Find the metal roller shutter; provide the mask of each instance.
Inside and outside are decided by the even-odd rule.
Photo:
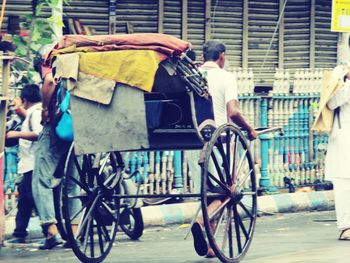
[[[212,1],[211,14],[211,38],[221,40],[225,43],[227,48],[226,55],[229,61],[229,65],[233,67],[240,67],[242,59],[242,43],[243,21],[243,0],[238,0],[234,1],[230,0],[216,0]]]
[[[265,62],[263,66],[263,60],[265,59],[265,55],[268,49],[276,25],[278,20],[279,12],[279,0],[273,0],[269,1],[263,0],[256,0],[252,1],[249,1],[249,19],[248,32],[249,30],[248,43],[249,54],[248,61],[248,66],[254,70],[254,75],[256,84],[271,85],[273,80],[275,69],[278,65],[278,32],[277,32],[273,41],[271,49],[266,57]]]
[[[330,31],[331,23],[331,10],[332,0],[316,0],[315,30],[315,68],[327,68],[334,67],[337,62],[337,45],[338,33]]]
[[[285,10],[284,15],[284,68],[290,69],[295,68],[309,68],[310,44],[310,17],[311,13],[310,6],[310,0],[288,0]]]
[[[135,0],[118,0],[116,4],[116,33],[127,33],[126,26],[127,21],[133,28],[134,33],[154,33],[158,32],[158,0],[145,0],[141,1]]]
[[[109,30],[109,0],[101,0],[97,1],[93,0],[72,0],[64,6],[64,18],[73,18],[78,19],[84,25],[88,26],[93,29],[94,29],[96,34],[108,34]]]
[[[176,37],[181,38],[182,34],[182,1],[180,0],[164,0],[164,22],[163,29],[165,34],[168,34]]]
[[[202,47],[205,40],[205,1],[203,0],[189,0],[188,3],[188,41],[192,43],[193,47],[193,48],[199,56],[202,52]]]
[[[8,16],[12,15],[17,16],[21,16],[31,14],[32,12],[31,0],[8,0],[6,6],[4,19],[1,30],[3,32],[7,32],[7,24]]]

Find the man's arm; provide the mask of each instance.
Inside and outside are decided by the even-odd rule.
[[[44,79],[44,82],[41,89],[42,95],[42,117],[43,121],[48,122],[50,121],[49,116],[49,105],[51,101],[53,94],[55,90],[55,84],[54,82],[52,73],[47,73]]]
[[[9,139],[23,139],[31,141],[36,141],[38,138],[38,134],[34,133],[36,132],[27,131],[29,132],[15,131],[10,131],[6,134],[6,138]]]
[[[242,128],[248,132],[248,138],[251,140],[253,140],[257,138],[257,134],[253,127],[249,125],[249,124],[245,119],[241,113],[239,109],[238,101],[236,100],[230,100],[226,105],[227,109],[227,113],[229,121],[231,121],[235,124]]]

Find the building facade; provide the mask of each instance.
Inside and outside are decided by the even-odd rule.
[[[276,68],[292,69],[301,68],[329,68],[335,66],[337,59],[337,42],[338,34],[330,31],[331,19],[331,0],[168,0],[72,0],[64,6],[64,17],[79,19],[81,23],[95,29],[96,34],[121,33],[159,32],[173,35],[190,41],[196,51],[200,54],[202,43],[211,38],[223,40],[227,46],[227,53],[231,67],[253,68],[256,84],[271,84]],[[31,13],[31,0],[7,0],[6,15],[22,15]],[[2,30],[6,32],[7,24],[5,19]]]

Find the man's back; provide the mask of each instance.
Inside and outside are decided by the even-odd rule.
[[[215,120],[217,127],[228,122],[227,113],[227,103],[232,100],[238,100],[237,92],[237,88],[236,79],[234,75],[222,69],[214,62],[209,61],[205,63],[200,69],[206,77],[208,81],[209,91],[212,97],[213,101],[214,114]]]

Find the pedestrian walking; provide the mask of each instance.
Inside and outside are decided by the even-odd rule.
[[[235,76],[224,69],[226,60],[225,55],[226,47],[221,41],[210,40],[203,45],[203,55],[204,63],[200,68],[200,70],[207,79],[209,91],[212,97],[215,123],[217,127],[227,123],[233,123],[237,125],[247,132],[249,140],[253,140],[257,138],[257,134],[253,127],[249,125],[239,110],[238,99],[237,84]],[[213,251],[208,245],[204,237],[203,229],[204,225],[203,220],[200,216],[197,222],[192,225],[192,233],[194,240],[194,246],[198,255],[203,256],[212,257],[215,255]],[[200,188],[201,174],[201,169],[198,164],[199,156],[191,154],[189,165],[194,179],[195,189],[198,192]],[[208,213],[215,210],[221,204],[221,200],[214,200],[208,207]],[[215,227],[215,222],[212,223],[213,227]]]
[[[18,172],[22,175],[22,179],[18,186],[18,206],[17,204],[18,211],[16,215],[16,226],[13,235],[13,239],[6,242],[6,244],[21,244],[26,243],[26,236],[28,235],[27,228],[34,206],[34,201],[32,191],[32,175],[34,167],[34,153],[37,146],[37,139],[42,129],[41,122],[41,96],[39,86],[33,84],[29,84],[22,89],[20,97],[22,104],[21,106],[17,99],[17,107],[23,106],[22,114],[25,114],[25,118],[22,124],[20,131],[9,131],[6,135],[6,139],[18,139],[19,149],[19,155]]]
[[[35,155],[35,164],[33,174],[33,179],[32,184],[35,202],[38,212],[45,239],[44,244],[38,248],[43,250],[47,249],[51,249],[62,243],[58,236],[57,220],[55,211],[54,192],[54,188],[60,185],[56,177],[62,176],[64,165],[68,151],[71,145],[71,142],[61,140],[57,135],[55,129],[59,118],[56,114],[56,94],[57,92],[55,82],[53,78],[52,68],[43,61],[41,53],[35,60],[35,68],[40,72],[43,82],[41,90],[42,94],[42,113],[43,129],[38,142],[38,146]],[[81,205],[80,200],[74,199],[71,203],[69,208],[73,213],[79,209]],[[76,186],[71,188],[71,193],[77,195],[80,193]],[[77,177],[77,171],[69,169],[71,175]],[[66,242],[65,247],[70,246]]]
[[[335,200],[335,205],[337,221],[337,226],[340,232],[339,240],[350,240],[350,165],[349,167],[350,161],[350,69],[346,67],[344,72],[344,66],[339,66],[334,70],[333,75],[340,75],[336,80],[330,78],[337,83],[331,83],[330,86],[337,86],[327,103],[328,109],[334,112],[334,119],[331,131],[329,137],[326,159],[325,175],[327,180],[333,181]]]

